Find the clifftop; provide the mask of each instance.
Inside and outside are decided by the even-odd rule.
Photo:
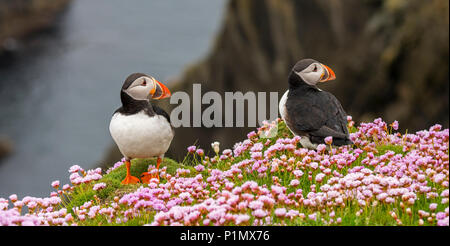
[[[357,126],[348,118],[350,136],[355,145],[328,148],[323,143],[314,150],[303,149],[299,144],[300,137],[292,135],[283,122],[273,122],[249,133],[246,139],[236,144],[233,150],[215,148],[213,152],[193,146],[188,147],[188,152],[182,163],[165,158],[160,171],[155,170],[155,159],[133,159],[131,167],[131,174],[138,177],[144,172],[159,173],[160,179],[154,179],[148,184],[122,185],[121,181],[126,175],[124,158],[104,173],[100,168],[86,171],[76,164],[70,168],[70,184],[61,185],[58,180],[50,183],[55,190],[49,197],[41,198],[27,196],[20,199],[14,194],[7,199],[0,198],[0,225],[174,225],[198,226],[207,225],[295,225],[300,226],[349,225],[433,225],[448,226],[448,163],[449,131],[438,125],[414,134],[401,134],[395,130],[398,126],[397,122],[389,125],[380,119]],[[271,138],[260,138],[261,134],[277,126],[278,134]],[[21,209],[26,206],[30,212],[23,214]]]

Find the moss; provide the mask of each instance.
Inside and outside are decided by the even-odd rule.
[[[126,176],[126,169],[124,165],[122,165],[109,173],[104,175],[99,181],[86,185],[80,185],[72,196],[68,199],[69,201],[66,206],[69,212],[74,212],[71,210],[75,207],[78,207],[91,200],[93,200],[95,194],[101,201],[111,201],[115,196],[119,196],[134,191],[143,184],[127,185],[122,185],[121,182]],[[150,164],[156,166],[156,158],[151,159],[136,159],[132,160],[131,169],[131,174],[134,176],[139,177],[142,173],[147,171]],[[195,169],[183,165],[169,158],[164,158],[163,162],[161,163],[160,168],[167,167],[167,173],[174,175],[178,168],[186,168],[192,171]],[[106,188],[96,191],[91,188],[98,183],[106,183]]]

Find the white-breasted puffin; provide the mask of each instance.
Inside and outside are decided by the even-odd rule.
[[[137,177],[131,176],[130,172],[131,160],[134,158],[148,158],[157,157],[157,170],[174,137],[174,132],[170,122],[170,117],[164,110],[150,103],[150,99],[161,99],[170,97],[171,93],[167,87],[152,77],[142,73],[135,73],[128,76],[123,85],[120,94],[122,105],[113,115],[109,127],[111,135],[126,160],[125,162],[127,171],[126,177],[121,184],[133,184],[141,182]],[[141,175],[141,179],[143,183],[148,183],[152,177],[159,179],[159,174],[154,176],[146,172]]]
[[[292,133],[302,137],[300,141],[303,147],[310,149],[315,149],[318,144],[324,143],[324,139],[329,136],[333,137],[333,145],[338,146],[353,144],[349,137],[347,126],[346,114],[337,98],[330,93],[322,90],[317,87],[317,83],[330,81],[336,78],[335,74],[331,68],[313,59],[303,59],[296,63],[289,75],[289,90],[286,91],[280,101],[279,106],[280,115]]]

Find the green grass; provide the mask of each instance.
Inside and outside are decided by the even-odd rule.
[[[418,198],[415,204],[409,207],[413,214],[408,216],[399,198],[394,204],[380,203],[374,207],[370,202],[365,206],[358,205],[356,200],[347,199],[344,207],[334,207],[335,218],[342,218],[341,225],[352,226],[376,226],[385,225],[390,226],[397,225],[396,220],[389,213],[394,212],[404,225],[418,225],[419,218],[418,211],[423,210],[428,211],[430,203],[438,203],[438,211],[442,211],[447,204],[441,204],[439,198],[432,198],[428,199],[424,194],[418,194]],[[77,186],[68,201],[64,206],[71,212],[74,207],[78,207],[91,200],[99,204],[111,203],[116,196],[120,197],[139,188],[143,184],[129,185],[122,185],[121,181],[126,177],[126,166],[122,166],[105,175],[98,181],[88,184]],[[273,177],[278,178],[281,185],[287,188],[287,194],[294,192],[300,187],[303,191],[303,196],[306,197],[310,191],[310,186],[315,183],[318,187],[329,180],[329,176],[325,177],[320,184],[316,184],[315,177],[321,170],[303,169],[304,175],[299,180],[300,184],[296,188],[289,186],[290,182],[295,178],[292,172],[288,171],[283,167],[273,173],[267,172],[267,176],[262,178],[255,172],[249,173],[242,171],[243,178],[239,179],[235,176],[233,180],[235,186],[239,186],[248,181],[254,181],[269,188],[274,184]],[[329,214],[331,208],[325,206],[317,210],[302,206],[294,209],[306,215],[316,212],[317,220],[297,218],[293,220],[281,220],[273,215],[273,224],[309,226],[326,225],[321,219],[330,220]],[[76,221],[80,225],[141,225],[151,223],[156,211],[143,211],[141,215],[134,217],[123,223],[116,223],[100,216],[82,221]],[[167,173],[174,175],[179,168],[191,170],[191,176],[196,175],[195,166],[201,163],[203,159],[196,155],[188,154],[181,164],[169,158],[165,158],[160,168],[167,167]],[[215,164],[206,165],[206,170],[201,172],[205,181],[208,176],[208,169],[228,170],[230,166],[243,160],[252,158],[248,149],[241,156],[224,160],[218,160]],[[133,176],[139,177],[141,173],[146,172],[149,165],[156,165],[156,159],[134,159],[131,165],[131,172]],[[384,144],[381,142],[376,145],[376,155],[384,155],[387,151],[392,151],[396,154],[406,155],[401,145]],[[362,161],[368,156],[365,150],[353,163],[340,169],[335,165],[330,166],[331,170],[346,175],[351,168],[362,165]],[[284,123],[279,122],[277,136],[270,139],[272,145],[279,138],[292,138],[293,136]],[[280,158],[284,154],[287,159],[294,157],[296,162],[303,161],[301,157],[295,156],[293,152],[287,151],[276,152],[276,158]],[[93,185],[101,182],[106,183],[106,187],[99,191],[92,190]],[[444,189],[444,187],[432,187],[439,195]],[[308,179],[307,171],[312,171],[312,180]],[[216,191],[210,190],[210,197],[214,197]],[[264,143],[269,139],[259,139],[258,142]],[[374,170],[373,166],[363,165],[368,168]],[[349,132],[357,131],[353,126]],[[425,222],[425,226],[433,224]],[[269,147],[264,146],[263,152]],[[168,181],[161,179],[163,183]],[[220,186],[219,191],[224,188]]]
[[[378,155],[382,155],[386,153],[388,151],[392,151],[396,153],[394,154],[400,154],[404,155],[406,153],[404,152],[403,151],[403,146],[393,145],[379,145],[376,147],[379,153],[378,154]]]
[[[89,201],[94,199],[94,195],[98,197],[101,202],[106,201],[111,201],[116,196],[120,196],[124,194],[132,192],[143,184],[127,185],[122,185],[121,182],[126,176],[126,169],[124,165],[122,165],[109,173],[104,175],[100,180],[91,183],[87,185],[83,184],[76,188],[74,192],[67,200],[71,200],[65,206],[70,213],[74,207],[78,207]],[[136,159],[132,160],[131,169],[131,175],[138,177],[144,172],[146,172],[150,164],[156,166],[156,157],[151,159]],[[182,168],[189,169],[193,171],[196,170],[191,167],[182,165],[175,161],[169,158],[164,158],[163,162],[161,163],[160,168],[167,167],[167,173],[173,175],[178,168]],[[98,191],[92,189],[95,184],[104,182],[106,184],[105,188]]]

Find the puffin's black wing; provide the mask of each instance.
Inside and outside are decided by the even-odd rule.
[[[161,115],[165,117],[168,121],[170,124],[170,117],[168,113],[166,112],[161,108],[153,104],[151,104],[152,107],[154,112],[158,115]]]
[[[331,94],[323,91],[312,90],[300,96],[296,96],[294,91],[293,95],[289,95],[286,104],[287,109],[293,130],[299,135],[302,133],[309,135],[311,142],[316,143],[323,143],[325,137],[332,136],[334,145],[343,145],[352,143],[349,139],[346,123],[346,114],[338,100]]]

